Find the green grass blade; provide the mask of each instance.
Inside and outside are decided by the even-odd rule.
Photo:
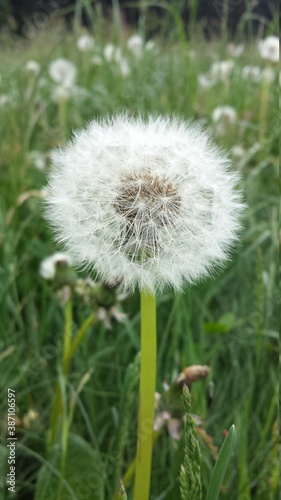
[[[232,425],[226,438],[222,446],[217,460],[213,470],[210,482],[207,493],[206,500],[217,500],[219,494],[220,488],[230,461],[231,456],[233,452],[236,442],[236,430],[234,425]]]

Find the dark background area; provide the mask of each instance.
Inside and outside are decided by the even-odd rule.
[[[238,29],[242,30],[246,37],[253,33],[263,35],[267,21],[273,19],[276,15],[278,7],[278,0],[221,0],[201,0],[197,2],[193,0],[174,0],[169,3],[169,7],[181,15],[186,31],[191,21],[200,21],[207,37],[215,36],[220,33],[222,22],[227,16],[227,23],[230,35],[234,35]],[[70,28],[75,15],[77,4],[84,5],[82,12],[82,21],[87,26],[90,22],[88,13],[89,6],[110,18],[112,14],[112,0],[95,1],[55,0],[0,0],[0,26],[8,26],[12,32],[28,37],[28,27],[31,23],[39,28],[57,16],[63,17]],[[169,18],[172,25],[172,14],[161,7],[157,7],[157,0],[153,7],[146,8],[146,22],[148,34],[152,37],[163,24],[169,30]],[[144,7],[140,8],[140,1],[119,0],[119,5],[121,9],[124,23],[134,26],[138,24],[140,18],[144,13]]]

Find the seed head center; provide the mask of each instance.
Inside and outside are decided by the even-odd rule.
[[[132,174],[128,174],[123,177],[118,193],[113,203],[116,212],[123,216],[129,222],[137,221],[143,224],[155,224],[159,226],[164,226],[173,222],[173,219],[179,215],[181,200],[178,190],[168,178],[146,173],[142,175]]]

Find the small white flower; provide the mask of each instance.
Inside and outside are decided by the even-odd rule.
[[[63,149],[52,155],[53,169],[49,180],[46,216],[56,232],[57,238],[71,256],[73,261],[95,270],[103,280],[122,280],[123,289],[132,290],[138,285],[143,289],[152,290],[163,289],[167,284],[179,290],[186,282],[191,283],[211,273],[215,266],[227,259],[230,246],[236,240],[242,206],[239,193],[235,189],[237,175],[229,171],[229,160],[210,141],[208,137],[200,128],[175,118],[151,117],[146,121],[121,114],[114,118],[94,121],[84,130],[76,133],[72,141]]]
[[[33,60],[28,60],[25,66],[25,68],[28,73],[36,76],[37,75],[40,73],[41,67],[39,63]]]
[[[40,276],[44,278],[44,279],[51,280],[55,278],[57,267],[66,267],[70,265],[71,265],[71,260],[70,256],[66,254],[61,252],[58,252],[46,258],[41,262],[39,272]]]
[[[84,34],[80,36],[77,41],[77,45],[78,49],[82,52],[87,52],[92,50],[94,46],[94,39],[91,35],[87,34]]]
[[[228,45],[227,50],[228,54],[233,57],[237,58],[243,53],[244,49],[244,45],[242,44],[236,45],[232,43]]]
[[[232,124],[236,122],[237,118],[237,113],[236,111],[233,107],[225,105],[227,106],[220,106],[214,109],[214,110],[212,114],[212,119],[214,123],[222,122]]]
[[[263,59],[270,61],[273,63],[278,63],[279,61],[279,38],[276,36],[269,36],[263,40],[260,41],[258,47],[260,55]]]
[[[143,49],[144,43],[143,39],[140,35],[134,34],[136,35],[132,35],[127,41],[127,46],[130,51],[138,58],[140,58],[143,54]]]
[[[258,66],[247,65],[242,68],[242,78],[245,80],[250,80],[255,82],[259,82],[261,79],[261,68]]]
[[[75,65],[71,62],[63,58],[59,58],[51,63],[49,67],[49,75],[56,83],[61,84],[64,88],[69,88],[73,86],[75,81],[77,71]]]
[[[213,63],[210,69],[210,74],[211,78],[217,81],[227,82],[233,70],[234,65],[234,61],[219,61],[221,62],[217,62]]]

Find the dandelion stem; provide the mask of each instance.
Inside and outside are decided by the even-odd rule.
[[[140,391],[139,410],[138,433],[135,480],[134,491],[134,500],[148,500],[150,488],[150,477],[152,457],[153,439],[154,403],[156,379],[156,300],[154,295],[141,290],[141,355],[140,378]]]
[[[269,99],[270,85],[271,83],[270,78],[265,75],[264,78],[262,85],[260,104],[259,127],[259,139],[261,156],[263,156],[264,152],[264,145],[263,143],[265,138],[266,132],[267,122],[267,118]]]
[[[64,140],[65,140],[67,133],[67,101],[65,97],[63,96],[61,96],[59,100],[59,122],[61,139]]]

